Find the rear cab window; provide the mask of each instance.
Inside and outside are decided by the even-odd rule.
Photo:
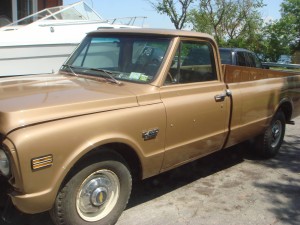
[[[219,49],[220,53],[221,60],[222,64],[229,64],[229,65],[233,64],[232,59],[232,51],[229,49]]]

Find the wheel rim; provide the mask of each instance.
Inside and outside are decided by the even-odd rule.
[[[279,143],[282,135],[282,123],[278,120],[274,122],[272,128],[271,127],[272,139],[271,145],[274,149]]]
[[[119,197],[120,193],[120,184],[118,176],[113,172],[109,170],[98,170],[87,177],[81,185],[79,189],[78,193],[76,197],[76,205],[77,211],[80,216],[83,220],[91,222],[100,220],[109,214],[115,206]]]

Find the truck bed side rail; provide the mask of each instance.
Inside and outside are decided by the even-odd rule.
[[[294,72],[280,71],[265,69],[238,66],[228,65],[222,65],[223,72],[224,76],[224,82],[227,83],[235,83],[251,81],[270,78],[287,77],[296,75],[300,75],[300,73]]]

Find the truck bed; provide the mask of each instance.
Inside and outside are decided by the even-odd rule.
[[[296,75],[300,75],[300,73],[298,72],[293,72],[281,71],[265,69],[245,67],[240,66],[226,65],[222,65],[222,68],[224,76],[224,82],[227,83],[235,83],[251,81],[265,79],[270,78],[287,77]]]

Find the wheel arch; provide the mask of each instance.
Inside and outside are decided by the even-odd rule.
[[[70,224],[81,224],[81,220],[85,224],[91,222],[91,224],[115,224],[128,202],[132,187],[132,182],[131,161],[127,161],[119,152],[124,152],[128,151],[135,152],[130,150],[129,146],[119,143],[113,143],[111,144],[106,144],[93,149],[81,157],[71,168],[61,183],[53,205],[50,211],[50,215],[55,222]],[[109,180],[108,185],[105,180],[101,185],[101,192],[109,193],[108,190],[112,188],[112,194],[110,196],[108,201],[101,199],[105,197],[101,193],[101,198],[93,194],[97,191],[99,195],[100,184],[94,181],[90,186],[91,181],[95,179],[99,173],[98,178],[100,179]],[[109,203],[108,207],[108,211],[99,209],[104,202]],[[93,205],[93,209],[97,209],[97,212],[84,205],[88,204]],[[95,200],[99,199],[99,205],[94,205]],[[95,182],[99,187],[96,189],[90,189],[95,187]],[[86,190],[90,196],[88,199],[86,197]],[[88,188],[81,186],[84,185],[89,184]],[[78,195],[82,190],[83,194]],[[78,204],[79,198],[82,199]],[[98,214],[89,214],[95,212]],[[86,179],[89,181],[85,183]],[[137,158],[132,160],[138,160]]]
[[[278,109],[277,109],[275,114],[280,110],[284,113],[286,122],[290,121],[292,117],[293,107],[292,102],[286,99],[287,100],[282,101],[279,106]]]
[[[130,146],[123,143],[115,142],[113,143],[103,144],[92,149],[79,158],[73,165],[68,172],[63,180],[61,187],[65,183],[81,168],[92,162],[96,162],[101,161],[107,159],[107,160],[112,159],[117,160],[123,163],[127,166],[131,173],[133,179],[136,180],[141,179],[143,171],[141,161],[138,155],[134,149]]]

